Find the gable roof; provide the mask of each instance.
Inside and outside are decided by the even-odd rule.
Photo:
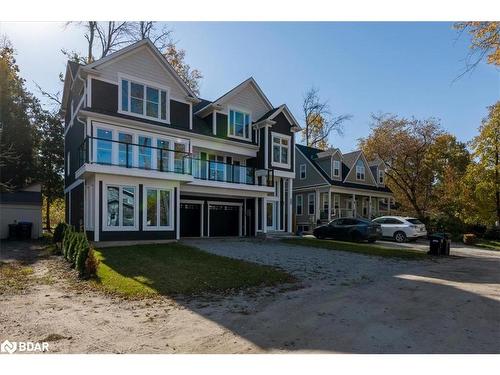
[[[390,188],[355,183],[338,180],[331,179],[327,172],[322,169],[316,161],[319,153],[323,152],[322,150],[298,144],[296,144],[296,148],[308,159],[315,168],[322,176],[328,182],[332,185],[346,187],[377,191],[384,192],[391,192]],[[342,172],[344,176],[347,176],[351,169],[343,160],[342,167]],[[361,151],[356,151],[343,155],[356,154],[356,161]],[[352,160],[352,155],[348,157]]]
[[[343,161],[349,169],[353,169],[352,168],[354,164],[357,160],[362,151],[358,150],[356,151],[350,152],[343,155]]]
[[[282,112],[292,126],[292,131],[296,132],[302,130],[302,129],[293,115],[286,105],[287,104],[283,104],[279,106],[279,107],[271,109],[258,119],[255,123],[258,123],[262,121],[269,120],[273,121],[272,120]]]
[[[194,113],[201,115],[205,112],[214,108],[221,105],[220,103],[225,101],[231,97],[236,95],[244,89],[249,86],[253,87],[269,109],[273,111],[274,107],[265,95],[253,77],[250,77],[233,88],[212,102],[201,108]]]
[[[131,53],[137,49],[143,47],[149,48],[152,53],[157,56],[161,63],[174,78],[177,82],[189,95],[195,99],[198,99],[198,97],[179,75],[165,57],[151,41],[150,39],[146,38],[132,44],[123,48],[89,64],[84,66],[86,71],[91,71],[100,66],[107,63],[112,61],[117,58],[126,54]]]

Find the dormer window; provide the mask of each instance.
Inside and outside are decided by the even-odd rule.
[[[333,177],[340,177],[340,161],[338,160],[333,160],[332,165],[332,171]]]
[[[229,110],[228,125],[228,136],[237,138],[250,139],[251,137],[250,125],[251,121],[250,114],[243,112],[231,109]]]
[[[365,168],[364,164],[362,160],[358,160],[356,164],[356,179],[359,180],[365,180]]]
[[[140,81],[140,80],[120,78],[120,83],[119,97],[120,112],[130,115],[163,121],[168,121],[168,89],[166,88],[154,86]]]
[[[378,176],[379,184],[384,184],[384,171],[380,169],[378,171]]]

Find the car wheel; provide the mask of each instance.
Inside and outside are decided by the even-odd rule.
[[[368,239],[368,243],[375,243],[376,241],[376,239],[372,238],[370,239]]]
[[[406,242],[407,238],[405,233],[400,231],[399,231],[395,233],[393,237],[396,242],[401,243]]]

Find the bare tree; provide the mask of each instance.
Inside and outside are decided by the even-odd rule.
[[[96,30],[97,34],[101,47],[101,58],[102,58],[115,51],[121,46],[130,43],[130,41],[127,37],[129,34],[130,27],[129,23],[125,21],[121,22],[111,21],[103,23],[97,23]]]
[[[328,139],[332,132],[335,132],[340,135],[343,133],[343,123],[351,118],[351,115],[345,115],[333,116],[327,101],[322,101],[319,95],[319,89],[312,87],[305,93],[303,101],[303,113],[305,124],[302,136],[307,146],[325,149],[328,147]]]
[[[162,52],[164,52],[170,44],[174,43],[172,39],[172,30],[164,26],[158,27],[157,23],[153,21],[138,21],[130,24],[129,31],[129,35],[133,41],[138,41],[144,39],[149,38],[156,47]]]

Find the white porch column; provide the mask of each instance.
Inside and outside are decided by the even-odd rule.
[[[332,193],[331,189],[329,189],[328,194],[328,213],[327,220],[330,221],[331,217],[331,197]]]
[[[255,236],[257,236],[258,226],[258,198],[254,198],[254,222],[255,232]]]
[[[243,206],[243,236],[246,236],[246,199],[244,199]]]
[[[267,222],[266,217],[267,209],[266,211],[267,206],[267,202],[265,197],[263,197],[262,200],[261,214],[262,220],[262,231],[264,234],[267,233]]]
[[[99,200],[100,189],[99,182],[97,176],[95,176],[94,179],[94,201],[95,199],[94,208],[94,241],[97,242],[99,241],[99,211],[100,213]],[[103,194],[104,196],[104,191]],[[138,198],[138,193],[137,196]]]
[[[369,196],[369,201],[368,214],[370,221],[372,217],[372,198],[373,197]]]
[[[321,196],[318,188],[315,192],[316,193],[315,200],[315,225],[320,218],[320,209],[321,205],[320,204],[320,198]]]
[[[176,193],[176,239],[179,240],[180,238],[180,186],[177,186]]]
[[[294,232],[292,227],[293,223],[292,218],[293,220],[293,179],[291,178],[289,179],[288,180],[288,205],[287,226],[287,231],[290,233]]]
[[[357,215],[357,207],[356,196],[353,192],[352,197],[352,213],[355,218]]]

